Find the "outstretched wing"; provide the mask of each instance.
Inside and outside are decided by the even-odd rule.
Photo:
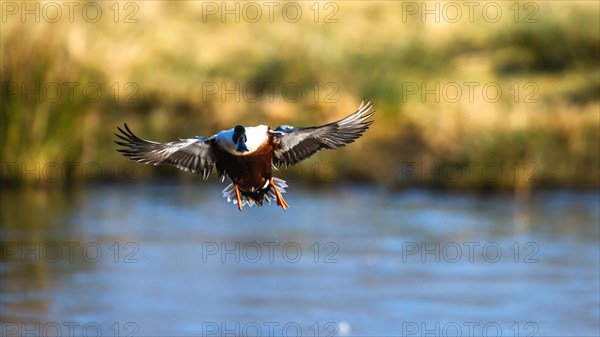
[[[301,128],[283,125],[270,132],[273,134],[274,142],[280,145],[280,148],[275,150],[273,163],[278,166],[282,164],[289,165],[293,165],[312,156],[317,151],[323,149],[334,149],[345,146],[361,136],[369,127],[374,121],[365,121],[375,113],[368,111],[373,107],[373,103],[369,100],[367,103],[363,100],[357,111],[345,118],[338,121],[321,126],[313,127]]]
[[[118,141],[114,142],[127,148],[116,150],[133,160],[146,164],[161,165],[165,164],[174,166],[185,171],[191,171],[192,173],[202,175],[204,179],[207,179],[215,163],[215,159],[210,147],[213,137],[209,138],[199,137],[195,139],[182,139],[178,141],[162,143],[145,140],[138,137],[124,124],[125,130],[118,127],[120,134],[114,133],[124,142]]]

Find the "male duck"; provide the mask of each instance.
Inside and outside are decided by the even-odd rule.
[[[373,106],[372,101],[363,101],[358,109],[350,115],[338,121],[321,126],[303,128],[286,125],[279,126],[273,130],[264,125],[249,127],[238,125],[231,129],[221,131],[208,138],[196,136],[192,139],[182,139],[172,142],[161,143],[138,138],[125,123],[125,130],[118,128],[121,134],[114,134],[125,142],[115,141],[118,145],[127,147],[117,150],[131,159],[147,164],[161,165],[166,164],[200,175],[206,180],[215,164],[222,181],[228,176],[232,182],[223,191],[223,196],[234,203],[241,212],[244,204],[262,206],[264,198],[270,203],[271,199],[276,199],[277,205],[286,210],[289,206],[280,193],[285,193],[286,181],[272,177],[272,169],[283,165],[293,165],[308,158],[321,149],[334,149],[345,146],[361,136],[374,121],[365,121],[375,113],[369,111]]]

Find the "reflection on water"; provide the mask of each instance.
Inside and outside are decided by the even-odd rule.
[[[3,336],[31,334],[113,335],[285,335],[289,336],[366,335],[525,335],[598,335],[600,320],[599,193],[554,192],[534,195],[527,205],[516,204],[511,196],[488,196],[441,194],[413,190],[393,193],[367,188],[348,187],[312,192],[294,188],[285,197],[292,207],[285,213],[276,207],[246,208],[242,214],[220,197],[219,186],[188,186],[141,185],[97,187],[73,191],[3,191],[1,207],[1,327]]]

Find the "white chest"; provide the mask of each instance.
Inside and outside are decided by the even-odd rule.
[[[257,150],[260,146],[268,140],[268,126],[264,125],[258,125],[260,126],[249,127],[245,127],[246,137],[246,147],[248,148],[248,152],[241,153],[236,151],[237,144],[233,142],[232,138],[234,133],[234,129],[225,130],[220,132],[216,135],[216,141],[220,148],[232,154],[241,155],[246,155],[251,154]]]

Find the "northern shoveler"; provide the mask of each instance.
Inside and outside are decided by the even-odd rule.
[[[368,112],[373,106],[372,101],[363,101],[358,109],[350,115],[338,121],[315,127],[294,127],[287,125],[279,126],[273,130],[264,125],[249,127],[238,125],[231,129],[221,131],[208,138],[196,136],[195,138],[163,143],[145,140],[138,137],[124,124],[125,130],[118,127],[120,134],[114,134],[122,140],[114,142],[127,148],[117,150],[131,159],[146,164],[169,165],[200,175],[206,180],[215,165],[222,182],[226,176],[232,181],[222,192],[227,201],[235,203],[241,212],[244,204],[262,206],[264,198],[270,203],[273,198],[285,212],[289,206],[282,196],[287,185],[284,180],[273,177],[272,169],[284,165],[293,165],[308,158],[320,149],[334,149],[345,146],[361,136],[374,121],[367,121],[375,112]]]

